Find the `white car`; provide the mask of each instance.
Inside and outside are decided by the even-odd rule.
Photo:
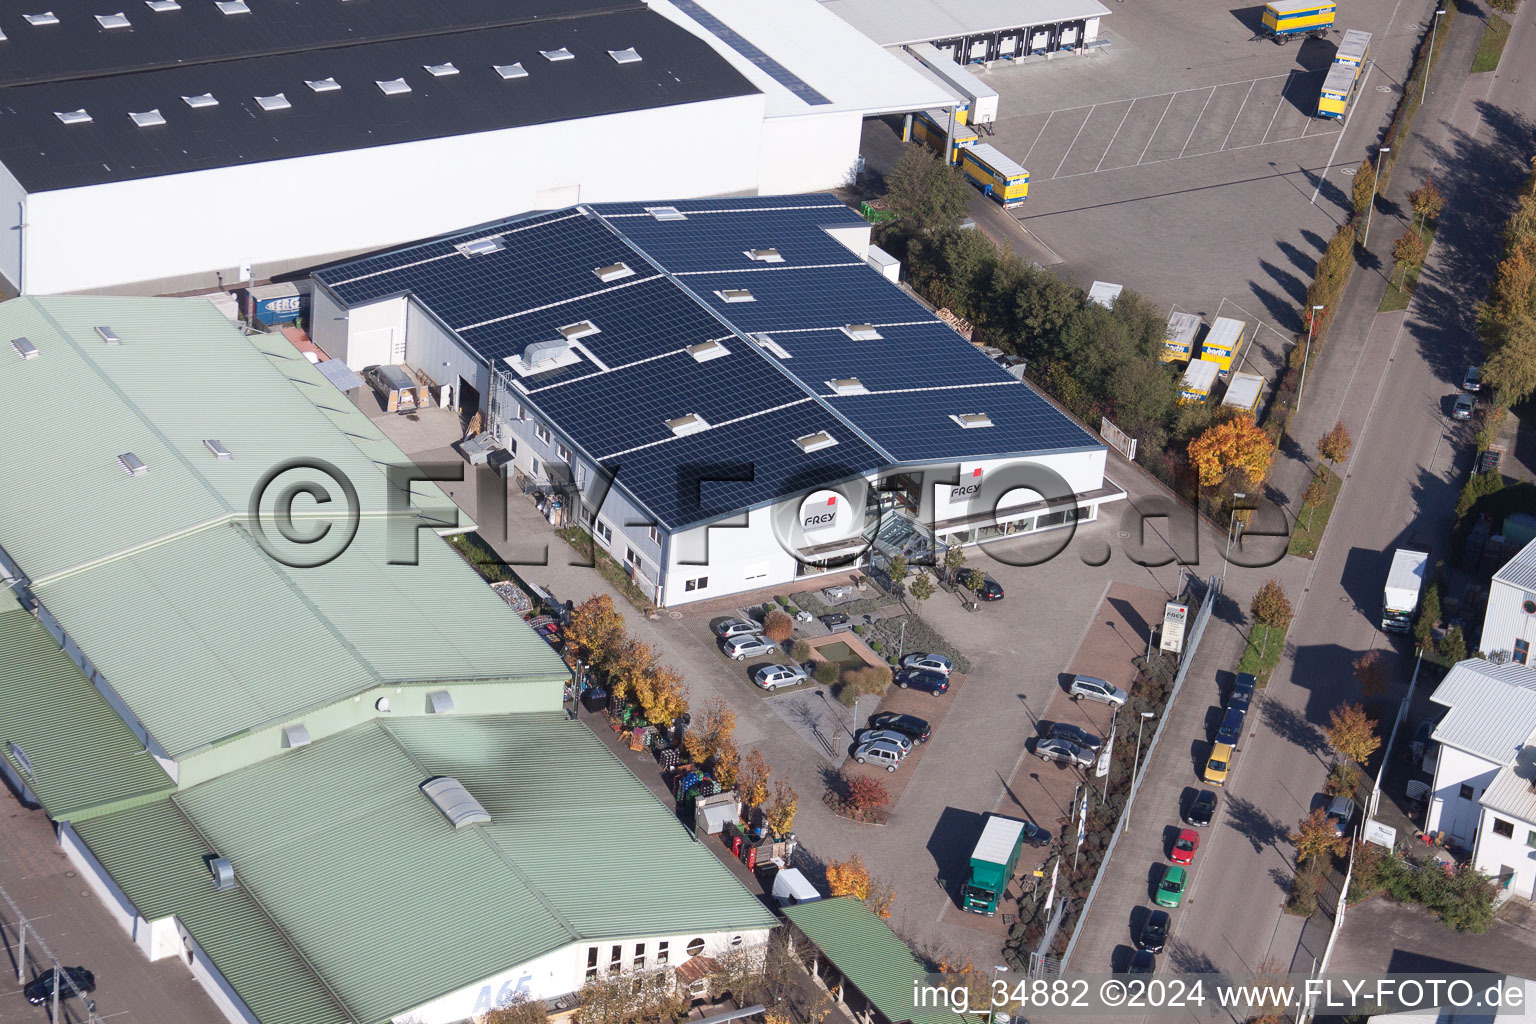
[[[1076,675],[1069,687],[1069,695],[1074,699],[1086,699],[1116,706],[1123,706],[1128,698],[1126,692],[1103,679],[1096,677]]]
[[[743,635],[748,635],[761,632],[762,627],[758,624],[747,619],[732,616],[714,625],[713,629],[717,637],[724,638]]]
[[[901,663],[903,667],[937,672],[946,676],[950,675],[953,670],[953,664],[950,659],[942,655],[925,653],[914,653],[904,657]]]
[[[905,757],[905,751],[890,740],[876,740],[868,742],[862,742],[854,748],[853,757],[859,764],[872,763],[884,766],[888,772],[894,772]]]
[[[758,667],[754,672],[752,678],[757,685],[767,690],[772,691],[785,686],[792,686],[804,681],[807,677],[803,669],[796,666],[777,664],[769,664]]]
[[[861,732],[856,738],[861,745],[878,741],[888,741],[900,748],[904,755],[912,750],[913,743],[912,738],[904,733],[888,729],[868,729]]]
[[[723,639],[721,646],[724,653],[735,660],[741,661],[747,658],[777,653],[777,646],[760,633],[734,636]]]

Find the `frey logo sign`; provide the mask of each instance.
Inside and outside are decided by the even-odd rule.
[[[834,529],[838,525],[840,512],[846,501],[836,492],[823,490],[814,493],[802,503],[800,513],[800,526],[806,534],[818,533]]]
[[[983,473],[982,468],[976,467],[968,476],[962,475],[960,484],[951,488],[949,499],[951,503],[969,503],[981,492]]]

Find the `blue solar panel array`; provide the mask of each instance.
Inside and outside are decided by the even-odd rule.
[[[880,328],[881,340],[853,341],[840,330],[769,335],[792,357],[779,363],[817,393],[830,393],[826,381],[855,377],[870,391],[918,387],[946,387],[986,381],[1010,379],[998,365],[971,345],[958,344],[954,331],[945,324],[933,321],[919,325]]]
[[[732,211],[696,217],[697,224],[686,221],[658,221],[648,214],[608,217],[610,223],[662,266],[677,274],[727,270],[773,269],[791,266],[814,266],[842,263],[863,265],[861,260],[824,230],[830,227],[863,226],[863,220],[845,206],[766,211],[752,208],[734,208],[734,200],[721,206]],[[757,263],[744,254],[752,249],[776,248],[784,263]]]
[[[826,105],[833,102],[820,93],[701,6],[692,0],[673,0],[674,4],[706,29],[765,72],[774,80],[809,105]]]
[[[933,321],[932,314],[915,299],[884,281],[876,271],[865,265],[811,269],[784,268],[749,275],[723,274],[691,275],[683,279],[701,298],[743,329],[752,332],[834,328],[849,324],[874,324]],[[754,302],[727,302],[715,294],[717,290],[749,289]]]

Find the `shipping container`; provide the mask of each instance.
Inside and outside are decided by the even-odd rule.
[[[1193,404],[1206,402],[1217,381],[1218,369],[1217,364],[1201,359],[1197,359],[1190,362],[1181,380],[1179,404]]]
[[[1233,374],[1222,402],[1222,408],[1237,409],[1247,414],[1257,421],[1262,413],[1265,379],[1256,373],[1239,372]]]
[[[1261,18],[1263,33],[1280,42],[1288,42],[1297,36],[1308,35],[1321,38],[1335,21],[1336,4],[1319,2],[1315,0],[1275,0],[1265,5]]]
[[[1218,368],[1221,379],[1226,379],[1237,361],[1246,338],[1246,322],[1218,316],[1214,321],[1201,346],[1200,360],[1214,363]]]
[[[1187,362],[1192,358],[1202,324],[1200,318],[1194,313],[1176,312],[1171,314],[1165,331],[1164,346],[1159,359],[1164,362]]]
[[[959,169],[988,196],[1007,208],[1022,204],[1028,196],[1029,175],[1026,169],[988,144],[979,143],[957,151]]]

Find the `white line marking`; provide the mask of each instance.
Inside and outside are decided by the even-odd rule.
[[[1282,87],[1276,109],[1267,127],[1261,142],[1267,142],[1269,133],[1273,126],[1274,122],[1283,106],[1285,101],[1286,90],[1289,86],[1291,74],[1295,72],[1288,72],[1285,83]]]
[[[1099,162],[1095,167],[1095,171],[1099,170],[1112,147],[1114,141],[1129,115],[1131,110],[1137,101],[1133,99],[1115,132],[1110,139],[1105,151]]]
[[[1111,173],[1134,166],[1151,166],[1165,162],[1172,162],[1185,159],[1195,159],[1206,156],[1219,155],[1217,151],[1212,151],[1148,161],[1134,165],[1125,165],[1109,168],[1102,171],[1085,171],[1044,180],[1065,180],[1075,177],[1089,175],[1096,173]],[[1278,145],[1297,140],[1295,137],[1288,139],[1278,139],[1268,143],[1255,143],[1232,148],[1220,152],[1233,153],[1268,145]],[[1320,133],[1315,136],[1308,136],[1311,140],[1326,138],[1328,133]]]
[[[1089,108],[1089,112],[1072,141],[1052,177],[1055,178],[1068,158],[1073,147],[1091,118],[1093,111],[1097,105],[1095,105]]]
[[[1140,165],[1150,147],[1151,143],[1155,137],[1166,114],[1171,107],[1173,100],[1178,94],[1177,92],[1169,95],[1169,99],[1164,111],[1157,121],[1152,134],[1149,138],[1146,145],[1137,161],[1137,165]]]
[[[1321,185],[1325,179],[1326,175],[1332,168],[1334,159],[1345,132],[1350,111],[1346,110],[1345,115],[1336,134],[1338,136],[1327,162],[1318,175],[1318,182],[1310,203],[1315,206],[1320,193]],[[1371,62],[1358,88],[1363,92],[1375,62]]]
[[[1241,114],[1246,105],[1248,98],[1250,98],[1257,81],[1250,83],[1249,89],[1225,137],[1219,151],[1224,151],[1232,133],[1241,116]]]
[[[1192,139],[1205,112],[1218,87],[1213,87],[1205,102],[1202,106],[1200,113],[1192,127],[1184,145],[1181,149],[1179,156],[1182,158],[1187,147]]]
[[[1022,158],[1021,163],[1027,163],[1028,158],[1034,147],[1039,141],[1055,112],[1055,110],[1049,113],[1046,121],[1042,126],[1036,138],[1031,145]]]

